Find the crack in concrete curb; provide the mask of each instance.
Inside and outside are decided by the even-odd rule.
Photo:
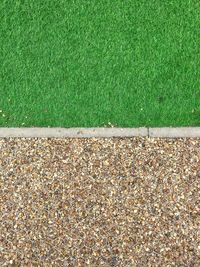
[[[150,136],[149,135],[149,127],[147,127],[147,133],[148,131],[147,135],[149,139]]]

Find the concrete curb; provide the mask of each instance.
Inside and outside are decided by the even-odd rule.
[[[143,136],[148,136],[148,129],[146,128],[0,128],[0,137],[24,137],[29,138],[34,137],[43,138],[41,137],[48,138],[52,137],[61,138],[65,137],[72,138],[81,138],[104,137],[120,137]]]
[[[191,138],[200,137],[200,127],[182,127],[172,128],[165,127],[161,128],[149,128],[149,137],[163,137],[184,138]]]
[[[148,128],[144,127],[138,128],[39,128],[0,128],[0,138],[18,137],[31,138],[88,138],[92,138],[94,137],[99,138],[122,137],[132,137],[136,136],[151,137],[158,137],[179,138],[189,138],[191,137],[196,138],[200,138],[200,127],[180,127],[174,128],[170,127],[156,128]]]

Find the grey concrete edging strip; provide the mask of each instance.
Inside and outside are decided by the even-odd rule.
[[[200,127],[179,127],[175,128],[169,127],[164,127],[160,128],[149,128],[149,137],[164,137],[183,138],[192,137],[190,138],[200,137]]]
[[[162,137],[176,138],[187,137],[200,137],[200,127],[180,127],[174,128],[170,127],[156,128],[148,128],[144,127],[138,128],[44,128],[39,128],[36,127],[32,128],[0,128],[0,138],[18,137],[31,138],[62,138],[66,137],[71,138],[83,138],[102,137],[106,138],[113,137],[131,137],[135,136]]]
[[[105,137],[120,137],[143,136],[148,136],[148,132],[147,128],[0,128],[0,137],[25,137],[27,138],[36,137],[40,138],[45,137],[51,138],[50,137],[62,138],[63,137],[74,138],[78,138]]]

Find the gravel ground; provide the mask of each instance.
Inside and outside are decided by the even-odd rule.
[[[193,267],[200,267],[200,139],[119,138],[101,139],[11,139],[0,139],[0,266],[97,266],[114,267],[121,266],[125,267],[144,266],[182,266]]]

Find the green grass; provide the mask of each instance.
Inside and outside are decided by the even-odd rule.
[[[173,0],[169,1],[155,0],[49,0],[1,0],[0,5],[0,111],[0,126],[56,126],[71,127],[80,126],[84,127],[108,125],[108,123],[118,126],[128,127],[147,126],[200,126],[200,2],[196,0]]]

